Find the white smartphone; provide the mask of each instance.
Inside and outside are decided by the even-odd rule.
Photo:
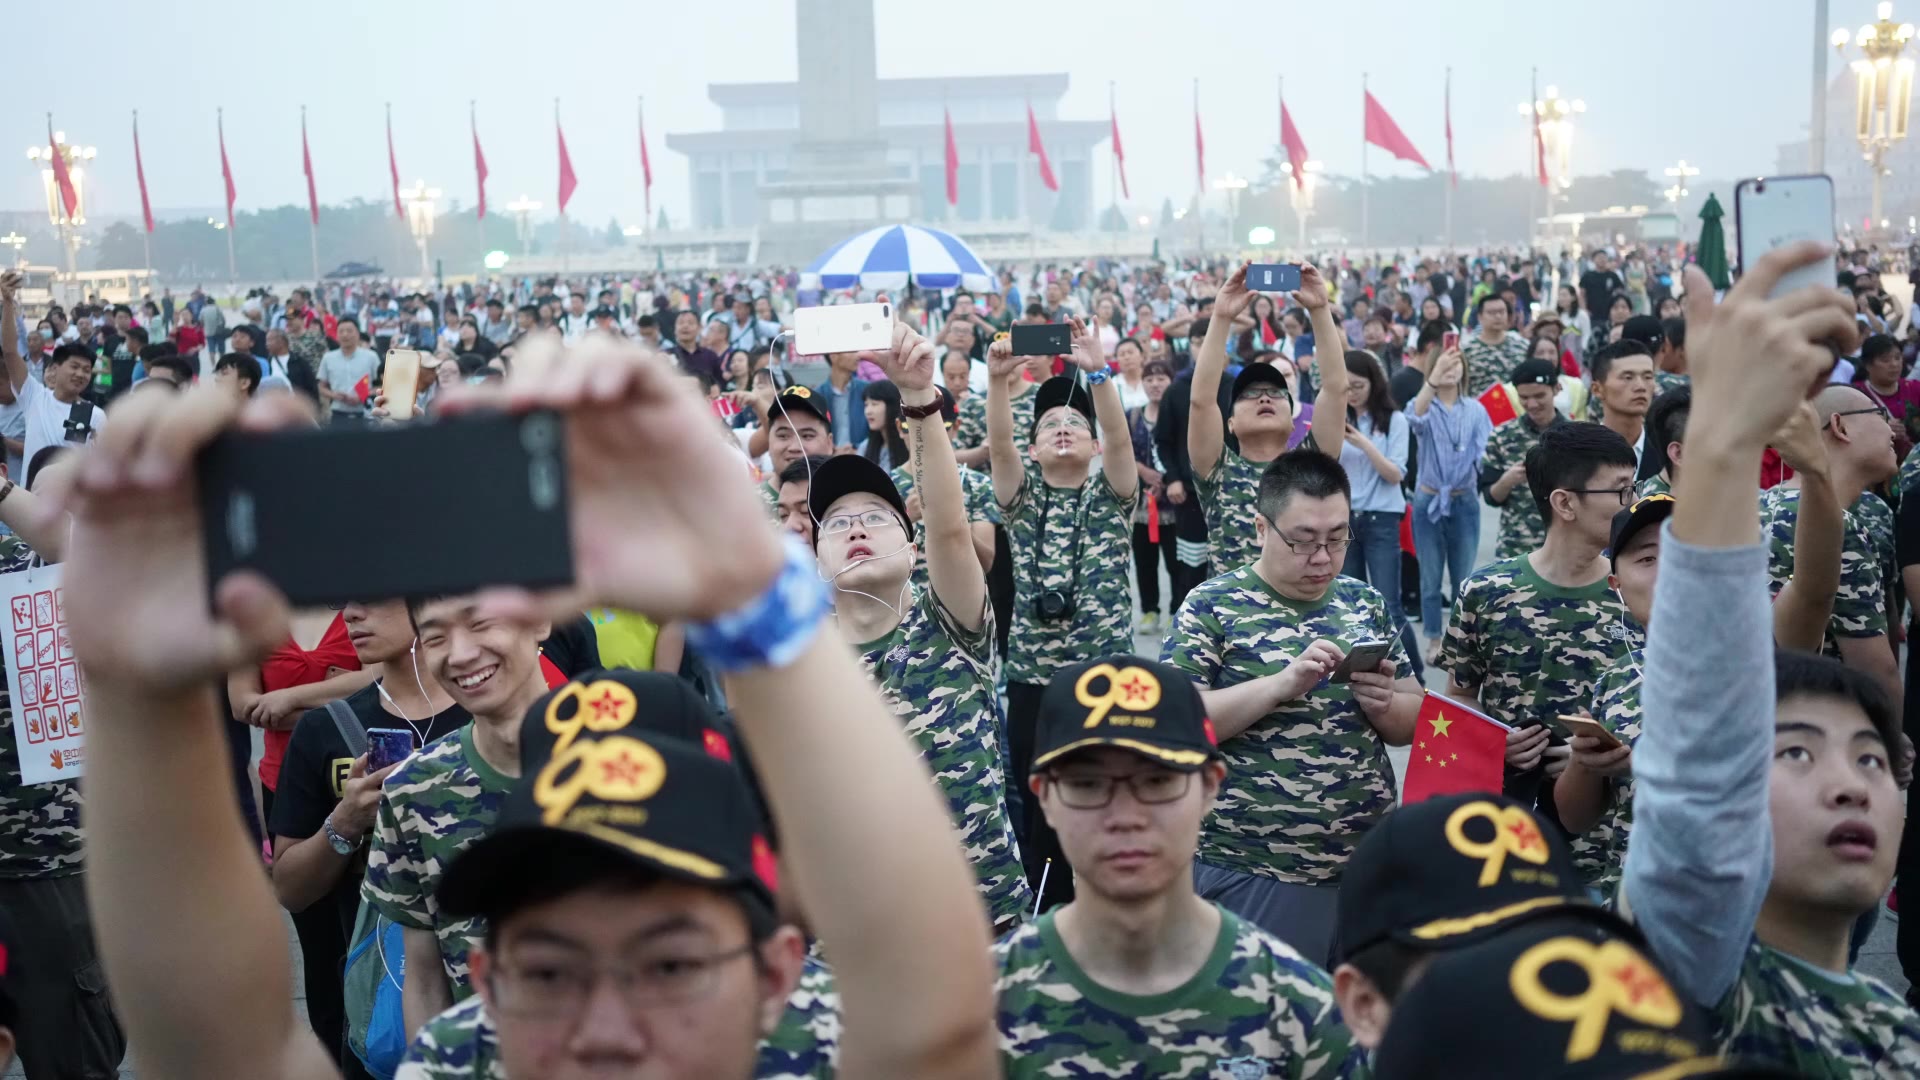
[[[807,355],[889,349],[893,338],[893,312],[889,303],[862,304],[797,308],[794,312],[794,348],[797,353]]]
[[[386,407],[391,420],[406,421],[413,417],[419,377],[423,358],[420,351],[408,349],[390,349],[385,357],[381,388],[386,400]]]
[[[1822,174],[1749,179],[1737,183],[1734,200],[1737,259],[1743,272],[1770,251],[1804,240],[1815,240],[1832,245],[1836,239],[1834,187],[1830,176]],[[1772,295],[1783,295],[1809,286],[1836,287],[1837,277],[1835,263],[1831,259],[1790,273],[1775,286]]]

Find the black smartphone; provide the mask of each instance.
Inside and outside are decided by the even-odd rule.
[[[1011,327],[1010,341],[1013,356],[1051,356],[1068,354],[1071,350],[1071,328],[1066,324],[1016,324]]]
[[[1350,681],[1351,674],[1356,671],[1375,672],[1382,660],[1387,659],[1391,652],[1391,643],[1386,641],[1368,641],[1353,644],[1345,653],[1343,660],[1328,677],[1329,683],[1345,683]]]
[[[1245,281],[1247,289],[1257,292],[1291,292],[1301,288],[1301,268],[1295,264],[1250,264]]]
[[[367,771],[372,773],[403,760],[417,749],[414,733],[406,729],[368,728],[367,733],[369,743]]]
[[[234,570],[255,570],[279,587],[295,608],[418,595],[459,594],[497,583],[543,589],[573,580],[563,419],[549,411],[522,414],[492,413],[417,424],[225,434],[207,447],[196,462],[209,589]]]

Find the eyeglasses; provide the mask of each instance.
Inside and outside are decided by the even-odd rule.
[[[1324,549],[1330,556],[1336,557],[1341,556],[1353,541],[1349,536],[1321,541],[1310,541],[1294,542],[1279,533],[1277,524],[1267,518],[1273,537],[1297,555],[1309,557]]]
[[[1136,802],[1149,805],[1165,804],[1179,799],[1187,793],[1192,774],[1159,769],[1122,776],[1087,774],[1051,774],[1051,780],[1057,795],[1065,806],[1075,809],[1100,809],[1110,805],[1117,789],[1124,784]]]
[[[820,530],[823,535],[844,533],[850,531],[856,520],[864,530],[872,531],[900,524],[899,520],[892,511],[873,509],[856,515],[846,514],[832,516],[820,522]]]
[[[1885,421],[1891,423],[1890,412],[1885,406],[1874,405],[1866,408],[1838,411],[1832,414],[1831,418],[1872,413],[1877,414]]]
[[[1043,433],[1048,433],[1063,430],[1078,430],[1084,432],[1091,432],[1091,427],[1084,420],[1076,416],[1050,420],[1039,425],[1037,431]]]
[[[1573,493],[1580,494],[1609,495],[1614,496],[1622,507],[1627,506],[1634,492],[1633,486],[1629,484],[1620,488],[1592,489],[1586,488],[1566,489]]]
[[[1284,388],[1261,384],[1248,387],[1235,397],[1235,402],[1250,401],[1265,399],[1277,401],[1284,400],[1290,403],[1292,399],[1290,392]]]
[[[750,954],[754,946],[747,944],[728,950],[697,956],[672,955],[649,959],[633,967],[605,968],[585,963],[543,962],[522,967],[499,964],[487,979],[495,997],[491,1005],[504,1013],[534,1018],[553,1018],[583,1014],[601,977],[611,978],[624,1004],[635,1013],[649,1006],[682,1004],[703,998],[713,990],[719,970],[725,964]]]

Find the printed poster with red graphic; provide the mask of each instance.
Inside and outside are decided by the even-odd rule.
[[[8,622],[4,656],[8,690],[12,706],[12,724],[24,784],[31,785],[79,778],[84,767],[84,682],[73,654],[64,617],[61,566],[55,565],[0,576],[0,596],[5,602]]]

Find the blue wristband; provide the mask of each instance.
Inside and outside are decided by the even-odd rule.
[[[687,625],[687,643],[717,672],[733,672],[756,667],[779,667],[791,663],[808,646],[821,627],[829,607],[825,584],[820,580],[814,555],[796,536],[784,537],[785,553],[781,570],[766,591],[740,608],[708,622]]]
[[[1111,370],[1107,368],[1101,368],[1086,374],[1086,380],[1089,385],[1098,385],[1107,381],[1111,378]]]

